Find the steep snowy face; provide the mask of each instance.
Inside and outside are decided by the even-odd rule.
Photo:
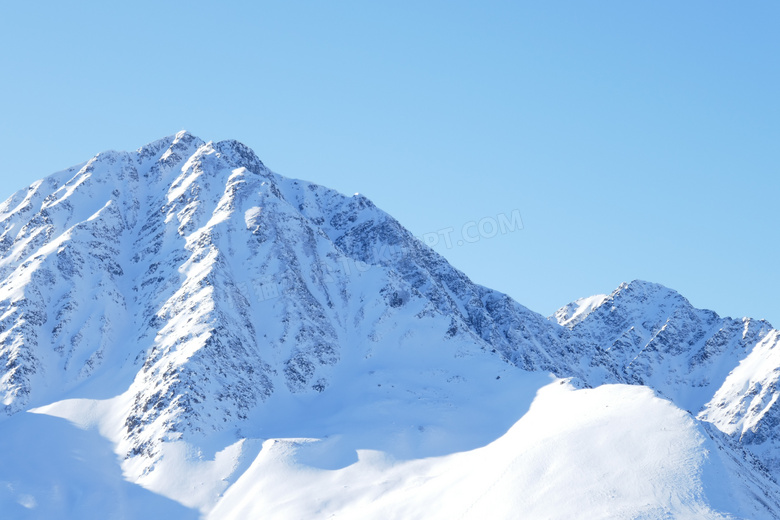
[[[587,317],[593,310],[603,304],[608,297],[607,295],[595,295],[590,297],[581,298],[561,308],[555,312],[553,316],[559,324],[570,328],[577,324]]]
[[[84,164],[35,183],[28,190],[19,192],[0,205],[0,280],[0,307],[2,314],[0,326],[0,356],[5,370],[1,380],[4,408],[7,415],[21,410],[29,403],[46,401],[48,389],[69,389],[91,375],[95,368],[114,356],[127,356],[114,347],[124,333],[128,303],[126,285],[128,263],[123,260],[129,229],[133,229],[139,217],[139,202],[142,198],[143,183],[127,154],[103,153]],[[113,175],[101,175],[109,168]]]
[[[780,379],[780,332],[773,330],[761,339],[728,375],[713,397],[699,414],[700,419],[713,423],[722,431],[730,435],[746,446],[772,473],[776,478],[780,473],[780,434],[777,429],[780,424],[780,411],[778,383]]]

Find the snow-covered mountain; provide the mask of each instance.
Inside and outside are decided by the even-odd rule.
[[[106,152],[18,192],[0,206],[0,385],[4,405],[0,429],[0,507],[14,518],[62,517],[139,518],[143,516],[231,518],[454,518],[512,517],[523,510],[528,518],[614,517],[769,518],[780,516],[780,435],[776,433],[780,334],[764,321],[728,319],[692,307],[682,296],[657,284],[635,281],[605,295],[578,300],[546,319],[498,292],[478,286],[361,195],[348,197],[312,183],[284,178],[268,170],[249,148],[235,141],[205,142],[185,131],[130,152]]]
[[[780,372],[780,333],[764,320],[722,318],[711,311],[696,309],[681,295],[660,285],[636,281],[623,284],[610,295],[588,298],[572,303],[556,312],[553,319],[571,330],[575,342],[593,345],[604,351],[611,374],[605,381],[645,385],[729,436],[731,440],[755,455],[761,469],[776,479],[780,476],[779,432],[776,427],[780,419],[777,383]],[[600,380],[591,378],[590,384],[598,384]]]

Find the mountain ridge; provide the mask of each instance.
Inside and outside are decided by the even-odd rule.
[[[778,332],[763,320],[721,318],[712,311],[694,309],[683,296],[658,284],[634,280],[608,294],[571,303],[547,319],[494,290],[474,284],[361,194],[349,197],[305,181],[284,178],[268,170],[251,149],[236,141],[206,142],[184,131],[129,152],[103,152],[86,162],[43,179],[0,204],[0,360],[4,369],[0,382],[6,418],[36,408],[100,430],[113,442],[126,478],[205,511],[214,506],[248,456],[260,448],[252,438],[343,436],[332,445],[350,461],[355,448],[377,449],[400,458],[440,456],[483,446],[510,428],[515,420],[500,410],[510,405],[513,387],[524,388],[524,373],[552,373],[578,388],[596,388],[606,384],[645,385],[714,429],[706,434],[757,472],[761,489],[771,497],[780,471],[777,398]],[[197,500],[163,482],[173,462],[190,452],[206,454],[197,472],[210,490]],[[339,419],[352,430],[339,432]]]

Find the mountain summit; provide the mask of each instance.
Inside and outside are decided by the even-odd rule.
[[[348,197],[309,182],[284,178],[268,170],[251,149],[235,141],[207,142],[182,131],[131,152],[104,152],[81,165],[56,173],[11,196],[0,207],[0,385],[3,398],[1,481],[8,485],[0,506],[20,519],[40,515],[85,518],[82,495],[116,497],[96,506],[94,517],[106,518],[123,509],[128,516],[324,518],[337,514],[349,518],[513,517],[525,510],[529,517],[558,517],[590,511],[589,517],[687,515],[702,518],[773,518],[780,514],[780,451],[777,423],[778,332],[763,320],[734,320],[692,307],[681,295],[660,285],[634,280],[611,293],[572,302],[548,320],[498,292],[476,285],[362,195]],[[47,461],[103,443],[71,468],[66,457],[52,469]],[[69,419],[55,424],[59,448],[42,449],[51,416]],[[11,469],[23,465],[45,468],[43,474]],[[554,497],[565,491],[573,498],[562,503]]]

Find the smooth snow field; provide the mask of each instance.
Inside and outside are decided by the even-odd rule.
[[[512,386],[521,418],[505,433],[485,446],[434,456],[424,456],[439,437],[447,443],[447,432],[408,431],[404,425],[419,412],[411,402],[408,417],[398,416],[396,421],[358,424],[356,416],[343,425],[343,434],[319,438],[283,438],[244,440],[216,455],[217,462],[204,462],[195,454],[169,452],[164,482],[146,482],[147,487],[189,505],[190,509],[124,480],[109,442],[94,431],[100,407],[113,402],[60,402],[39,411],[67,417],[88,430],[47,415],[20,414],[0,425],[0,440],[24,448],[12,453],[4,449],[0,466],[0,508],[4,518],[197,518],[196,506],[207,520],[268,518],[419,519],[496,518],[561,519],[772,518],[761,512],[755,499],[756,485],[740,480],[727,449],[717,446],[691,416],[642,386],[606,385],[593,389],[575,389],[567,381],[540,374],[521,374]],[[462,426],[472,437],[482,428],[474,409]],[[218,489],[211,504],[186,499],[203,489]],[[394,454],[364,446],[383,446]]]
[[[719,505],[733,510],[733,500],[718,451],[689,416],[666,401],[656,398],[648,388],[612,385],[590,390],[576,390],[562,381],[545,386],[538,393],[529,410],[507,433],[485,447],[444,456],[413,460],[396,460],[376,451],[358,450],[359,461],[341,469],[316,468],[319,441],[302,439],[270,439],[245,474],[232,486],[207,518],[214,519],[279,518],[333,518],[356,519],[375,518],[424,519],[547,518],[627,518],[730,518],[716,509]]]

